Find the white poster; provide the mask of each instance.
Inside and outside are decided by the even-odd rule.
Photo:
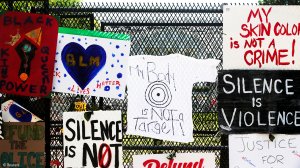
[[[122,99],[124,96],[126,81],[127,63],[130,49],[130,39],[129,35],[84,30],[65,28],[60,28],[59,30],[56,56],[52,91],[57,92],[69,93],[94,96],[114,98]]]
[[[215,82],[217,75],[217,66],[220,62],[219,60],[211,59],[201,60],[177,54],[165,56],[152,56],[148,55],[134,56],[129,57],[128,88],[128,104],[127,117],[128,125],[127,134],[139,135],[147,137],[165,140],[181,142],[192,142],[193,140],[192,102],[192,92],[193,84],[197,82]]]
[[[268,134],[233,134],[229,136],[229,162],[230,168],[288,168],[300,168],[300,135],[274,134],[275,138],[272,142],[270,139]]]
[[[63,123],[64,133],[63,137],[64,151],[64,167],[71,167],[75,168],[88,167],[86,168],[95,167],[105,167],[122,168],[122,130],[121,111],[94,111],[89,120],[87,120],[87,112],[63,112]]]
[[[287,69],[292,70],[300,70],[300,6],[224,6],[223,21],[223,30],[224,34],[223,43],[223,69],[272,69],[283,70]]]
[[[169,159],[167,158],[169,154],[159,154],[139,155],[133,155],[133,168],[163,168],[161,167],[168,168],[182,167],[185,168],[214,168],[216,167],[215,158],[215,154],[213,153],[176,153],[176,155],[173,159]]]

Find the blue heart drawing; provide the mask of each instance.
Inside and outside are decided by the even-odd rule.
[[[32,114],[29,112],[14,104],[12,104],[9,109],[9,112],[12,117],[21,122],[31,122],[32,118]]]
[[[86,50],[80,44],[73,42],[66,44],[62,51],[61,56],[62,62],[65,68],[70,75],[74,80],[80,87],[83,90],[97,74],[104,66],[106,62],[106,53],[103,47],[94,44],[89,46]]]

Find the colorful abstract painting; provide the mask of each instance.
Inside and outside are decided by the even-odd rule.
[[[55,92],[71,93],[75,94],[88,95],[113,98],[124,98],[124,96],[126,81],[127,61],[130,49],[130,39],[129,35],[83,30],[67,28],[59,28],[55,65],[53,86],[52,90]]]
[[[1,48],[0,57],[0,92],[3,93],[20,95],[25,96],[46,96],[51,92],[53,75],[54,63],[58,30],[58,23],[54,17],[47,15],[18,12],[8,12],[0,16],[0,50]]]

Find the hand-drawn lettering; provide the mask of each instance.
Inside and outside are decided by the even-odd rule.
[[[64,140],[65,156],[69,156],[65,158],[65,166],[71,165],[75,165],[75,160],[77,160],[76,164],[81,166],[94,167],[114,167],[118,168],[120,165],[120,157],[122,154],[121,150],[122,142],[122,124],[119,116],[117,120],[108,119],[110,118],[108,117],[104,117],[102,111],[92,113],[92,119],[88,122],[83,119],[83,113],[69,112],[65,113],[76,113],[74,114],[70,114],[67,118],[64,114],[64,127],[66,128],[64,131]],[[102,120],[98,120],[95,116],[100,115]],[[111,111],[111,113],[117,114],[119,112]],[[82,162],[78,164],[78,158]],[[106,116],[111,116],[107,114],[106,114]]]
[[[227,70],[219,73],[219,85],[218,106],[220,113],[220,125],[222,125],[221,129],[227,132],[232,132],[236,131],[243,132],[252,131],[248,128],[256,128],[255,130],[261,130],[266,131],[273,127],[278,131],[281,130],[293,132],[298,129],[292,129],[300,126],[299,113],[298,93],[300,93],[300,89],[296,86],[300,81],[293,75],[294,71],[280,71],[280,74],[277,74],[277,71],[257,71],[241,70]]]

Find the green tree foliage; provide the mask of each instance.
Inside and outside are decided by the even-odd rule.
[[[54,6],[67,7],[72,7],[77,6],[80,1],[81,0],[49,0],[49,2],[50,6]]]
[[[47,0],[28,0],[20,1],[4,0],[0,0],[0,12],[2,12],[10,10],[26,12],[38,12],[36,13],[44,12],[48,11],[50,15],[57,16],[59,19],[60,26],[65,27],[77,28],[82,29],[92,29],[91,24],[95,25],[96,29],[100,29],[100,22],[99,22],[95,19],[93,19],[93,13],[89,12],[78,12],[77,7],[78,9],[85,6],[81,2],[81,0],[49,0],[49,5]],[[69,11],[63,10],[66,8],[71,8],[74,10],[67,10]],[[49,10],[46,8],[49,7]]]
[[[95,22],[93,19],[93,13],[87,12],[80,12],[78,9],[85,7],[81,2],[80,4],[81,0],[50,0],[49,5],[50,3],[50,14],[55,15],[53,16],[58,16],[60,20],[60,25],[61,27],[65,27],[83,29],[91,29],[91,26],[92,22],[95,26]],[[66,11],[65,8],[70,8]]]
[[[45,5],[55,6],[66,7],[73,7],[77,5],[78,5],[81,0],[49,0],[49,5],[47,0],[32,0],[22,1],[4,0],[0,0],[0,10],[3,11],[12,10],[17,11],[30,12],[34,6],[34,8],[41,8],[45,7]]]
[[[300,4],[300,0],[260,0],[259,3],[261,5],[298,5]]]

